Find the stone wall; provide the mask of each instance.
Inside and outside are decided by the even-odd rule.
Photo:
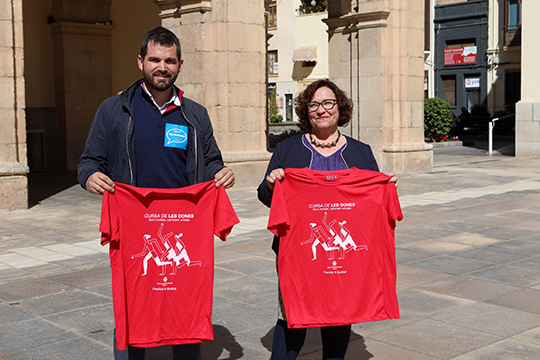
[[[0,99],[0,210],[14,210],[27,208],[28,202],[26,175],[28,171],[26,149],[26,127],[24,110],[25,102],[23,54],[23,37],[22,0],[0,1],[0,87],[2,91]]]
[[[424,2],[420,0],[359,0],[358,11],[348,12],[347,6],[342,6],[343,12],[341,16],[336,8],[329,7],[329,18],[326,22],[329,28],[330,77],[351,96],[355,104],[355,111],[352,122],[342,132],[371,145],[380,167],[382,171],[407,172],[429,170],[432,166],[432,146],[424,143],[423,124],[423,77],[424,22],[416,20],[424,18]]]
[[[521,100],[516,105],[516,134],[515,155],[521,157],[536,157],[540,156],[540,94],[538,90],[538,80],[540,80],[540,69],[537,64],[540,52],[537,42],[535,27],[535,22],[540,14],[540,2],[536,1],[522,1],[522,24],[521,69],[522,73],[521,90]]]
[[[162,24],[177,34],[181,43],[184,66],[177,82],[188,97],[202,104],[207,108],[214,127],[214,133],[227,165],[235,171],[238,187],[255,186],[263,177],[270,155],[266,150],[266,49],[265,45],[266,37],[263,0],[222,0],[204,1],[200,0],[180,1],[154,0],[161,8]]]

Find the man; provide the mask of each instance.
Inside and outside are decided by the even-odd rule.
[[[183,65],[179,40],[171,31],[159,26],[144,35],[138,60],[138,65],[143,74],[143,79],[137,81],[123,92],[104,101],[98,109],[88,135],[86,146],[78,165],[78,178],[81,186],[91,193],[101,195],[106,191],[114,193],[114,181],[141,187],[160,188],[178,188],[214,179],[217,187],[224,186],[228,188],[234,185],[235,179],[233,172],[223,164],[221,153],[213,136],[212,126],[205,108],[183,96],[183,92],[173,85]],[[200,344],[173,345],[174,357],[180,359],[200,359]],[[120,351],[114,346],[115,359],[144,359],[144,349],[130,347],[124,351]]]

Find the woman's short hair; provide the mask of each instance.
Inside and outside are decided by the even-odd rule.
[[[317,90],[322,87],[326,87],[333,91],[336,97],[339,114],[338,126],[344,126],[348,124],[352,117],[353,107],[353,103],[346,93],[340,89],[335,83],[327,79],[321,79],[323,80],[318,80],[310,84],[304,91],[299,94],[295,100],[295,111],[297,115],[300,126],[307,130],[311,130],[312,127],[308,117],[309,112],[307,105],[312,99]]]

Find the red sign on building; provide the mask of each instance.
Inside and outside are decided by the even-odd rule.
[[[477,61],[477,46],[470,46],[468,47],[454,48],[450,48],[444,49],[444,65],[472,64],[475,64]]]

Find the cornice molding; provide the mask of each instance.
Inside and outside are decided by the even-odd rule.
[[[192,13],[196,12],[203,13],[208,12],[212,10],[212,0],[154,0],[154,3],[161,9],[160,18],[164,18],[179,17],[183,14]]]
[[[387,20],[391,12],[387,10],[376,10],[378,11],[373,11],[358,13],[351,13],[335,18],[322,19],[322,21],[326,23],[329,29],[329,31],[340,32],[348,28],[352,30],[357,29],[377,27],[387,27]]]

